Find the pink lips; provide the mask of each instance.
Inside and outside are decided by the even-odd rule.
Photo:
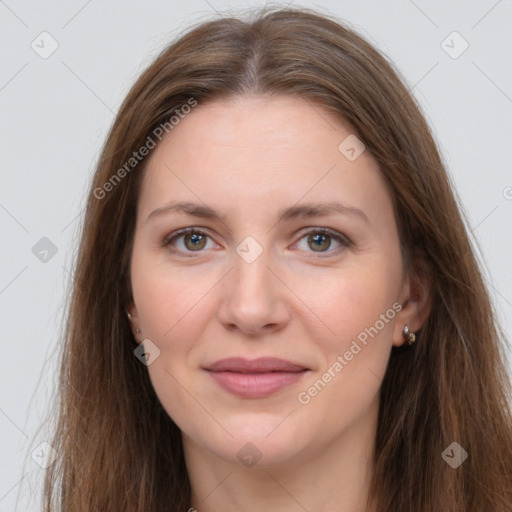
[[[268,396],[300,380],[308,368],[293,363],[285,360],[274,358],[262,358],[251,360],[240,358],[229,358],[220,360],[204,368],[221,387],[235,395],[246,398],[260,398]]]

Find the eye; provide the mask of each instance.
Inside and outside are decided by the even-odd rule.
[[[342,234],[328,228],[317,228],[319,229],[312,230],[303,235],[300,240],[302,240],[307,237],[306,242],[309,248],[312,248],[312,252],[317,253],[336,252],[337,249],[351,246],[352,244],[348,238]],[[339,246],[331,250],[330,250],[333,238]]]
[[[211,237],[199,229],[192,227],[176,231],[164,239],[162,243],[163,247],[172,247],[172,252],[187,253],[200,252],[207,247],[207,240]],[[335,231],[328,228],[318,228],[305,233],[300,239],[300,241],[307,237],[306,242],[313,253],[327,253],[336,252],[337,249],[349,247],[353,244],[347,237]],[[332,240],[335,240],[339,246],[331,251]],[[181,248],[177,242],[181,240],[182,244]],[[309,249],[301,249],[307,252]]]
[[[162,246],[166,247],[173,246],[173,251],[180,252],[199,252],[206,247],[207,240],[209,237],[206,233],[196,228],[185,228],[174,233],[164,239]],[[175,242],[180,239],[183,239],[182,247],[175,248],[174,246]]]

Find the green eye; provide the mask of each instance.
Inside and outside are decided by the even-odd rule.
[[[205,247],[208,236],[207,234],[195,228],[187,228],[174,233],[169,237],[164,240],[163,245],[165,247],[172,245],[179,239],[183,239],[184,250],[178,248],[177,252],[200,252]]]
[[[341,248],[348,247],[352,245],[351,241],[344,235],[328,228],[319,228],[310,231],[304,234],[299,241],[307,238],[307,247],[301,250],[318,254],[335,252]],[[197,228],[191,227],[177,231],[166,237],[162,243],[162,247],[172,247],[172,252],[185,254],[188,253],[200,252],[207,247],[207,243],[210,238],[206,233]],[[176,248],[176,244],[182,239],[182,244],[181,248]],[[331,249],[333,239],[339,246]]]
[[[312,250],[315,253],[328,253],[333,252],[342,247],[347,247],[351,245],[351,242],[343,235],[328,228],[322,228],[310,231],[302,236],[301,240],[307,237],[306,243],[308,248]],[[331,249],[333,239],[339,245],[333,249]]]

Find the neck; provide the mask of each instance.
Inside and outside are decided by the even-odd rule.
[[[184,437],[185,458],[192,490],[191,507],[199,512],[236,511],[254,512],[269,509],[285,512],[313,511],[370,512],[366,505],[372,468],[372,456],[377,423],[378,405],[372,404],[364,417],[331,443],[325,445],[322,451],[307,457],[299,454],[285,464],[261,466],[257,465],[251,468],[224,460],[198,446],[189,439]]]

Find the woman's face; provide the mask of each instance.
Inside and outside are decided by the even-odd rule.
[[[374,428],[377,416],[379,391],[392,346],[403,344],[402,331],[407,308],[400,310],[409,295],[409,279],[405,278],[392,202],[375,161],[348,129],[319,106],[294,97],[273,98],[247,97],[200,104],[178,123],[150,155],[139,198],[131,271],[133,302],[129,307],[134,325],[142,330],[136,341],[146,340],[144,349],[151,354],[147,370],[162,406],[183,432],[186,449],[202,450],[238,464],[273,464],[306,460],[351,432]],[[183,228],[194,228],[192,233],[179,234]]]

